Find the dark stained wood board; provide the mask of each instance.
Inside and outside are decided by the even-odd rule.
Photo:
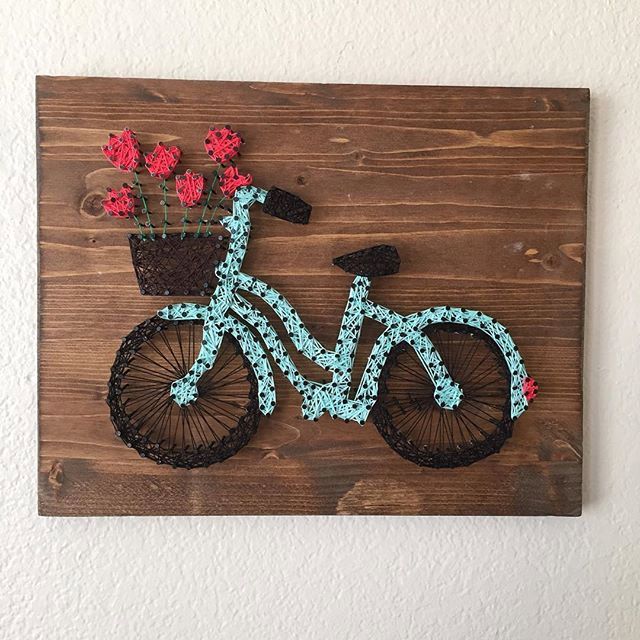
[[[88,78],[38,77],[37,84],[39,207],[39,511],[46,515],[179,514],[425,514],[580,515],[581,509],[582,410],[582,353],[589,93],[583,89],[472,88],[208,82]],[[99,202],[106,187],[124,180],[99,152],[109,132],[131,126],[146,148],[160,140],[178,143],[184,151],[183,169],[210,170],[201,142],[209,124],[232,124],[246,138],[240,166],[253,174],[257,185],[275,185],[298,194],[315,207],[309,226],[291,225],[256,212],[245,270],[267,280],[290,299],[314,334],[329,346],[334,345],[351,278],[331,265],[332,257],[373,244],[387,242],[397,245],[403,260],[400,275],[375,280],[371,298],[405,313],[441,303],[479,308],[508,326],[542,392],[530,411],[516,422],[514,434],[501,452],[464,469],[442,470],[415,467],[388,448],[370,420],[364,428],[323,417],[316,423],[301,420],[298,395],[280,375],[278,408],[272,417],[262,419],[257,436],[237,456],[204,470],[174,470],[143,460],[114,436],[105,399],[109,371],[122,336],[169,300],[139,295],[127,242],[128,227],[103,216]],[[376,329],[367,326],[362,344],[372,344]]]

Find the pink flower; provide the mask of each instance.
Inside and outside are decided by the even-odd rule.
[[[132,216],[134,212],[135,201],[130,187],[125,183],[120,190],[116,191],[110,188],[107,189],[107,197],[102,202],[103,208],[107,214],[117,218],[128,218]]]
[[[227,125],[223,128],[210,127],[209,131],[205,139],[204,144],[206,150],[209,156],[217,163],[223,163],[228,161],[238,154],[240,146],[244,141],[239,134],[235,132]]]
[[[153,151],[145,155],[145,160],[146,166],[151,176],[160,179],[168,179],[173,172],[181,157],[181,151],[179,147],[175,146],[167,147],[160,141],[156,146]]]
[[[139,144],[135,133],[126,127],[121,134],[117,135],[110,133],[107,145],[102,146],[102,151],[111,164],[122,171],[130,172],[135,170],[140,163],[141,155]]]
[[[238,187],[247,186],[252,184],[253,179],[250,174],[244,175],[238,173],[238,169],[234,166],[229,166],[224,172],[223,177],[221,177],[219,182],[222,193],[229,198],[233,196]]]
[[[199,204],[204,190],[204,178],[202,174],[194,173],[189,169],[182,175],[176,175],[176,192],[182,206],[187,207],[193,207]]]

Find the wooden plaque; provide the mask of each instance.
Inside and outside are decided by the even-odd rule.
[[[45,515],[186,514],[445,514],[580,515],[581,509],[582,407],[582,355],[589,92],[583,89],[495,88],[246,83],[52,77],[37,78],[39,211],[39,511]],[[109,132],[129,126],[138,132],[143,148],[162,140],[181,145],[186,167],[208,171],[202,140],[210,124],[229,124],[246,138],[241,165],[263,186],[275,185],[299,195],[314,206],[310,225],[290,225],[256,212],[245,270],[268,281],[288,297],[317,338],[333,346],[352,278],[332,265],[333,257],[373,244],[390,243],[398,247],[403,262],[399,275],[374,280],[373,299],[404,313],[443,304],[480,309],[508,326],[541,390],[533,408],[520,418],[502,451],[468,467],[445,470],[417,467],[391,451],[370,421],[363,427],[324,417],[314,423],[301,419],[299,396],[282,376],[277,377],[279,400],[274,416],[262,418],[257,435],[233,458],[205,469],[176,470],[142,459],[115,436],[105,401],[110,369],[122,336],[167,303],[167,299],[141,295],[135,280],[127,238],[130,228],[103,215],[100,203],[106,187],[123,181],[99,151]],[[362,352],[374,341],[378,329],[365,325]]]

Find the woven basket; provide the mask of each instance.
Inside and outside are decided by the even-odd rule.
[[[169,234],[165,239],[158,236],[153,240],[143,239],[138,235],[130,235],[129,240],[133,264],[141,294],[156,296],[208,296],[212,294],[216,286],[215,268],[219,261],[224,260],[228,246],[228,237],[219,235],[180,238],[180,234]]]

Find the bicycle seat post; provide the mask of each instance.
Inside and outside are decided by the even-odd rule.
[[[337,360],[333,376],[332,383],[336,396],[346,401],[351,385],[351,381],[356,352],[365,315],[364,316],[365,305],[367,300],[371,282],[367,276],[356,276],[352,283],[337,340],[335,349]]]

